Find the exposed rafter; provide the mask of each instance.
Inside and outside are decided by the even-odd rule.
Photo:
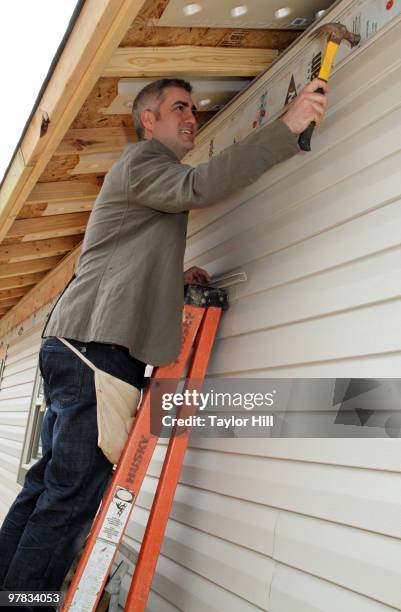
[[[17,219],[32,218],[64,214],[89,211],[92,209],[94,201],[92,200],[68,200],[70,201],[54,202],[35,204],[30,204],[24,205],[19,214]]]
[[[0,263],[6,263],[26,261],[26,260],[51,257],[64,254],[72,250],[81,240],[81,236],[66,236],[68,237],[53,238],[45,240],[37,240],[9,245],[0,245]]]
[[[11,307],[12,307],[18,303],[18,298],[14,298],[2,299],[1,298],[0,296],[0,308],[2,312],[3,312]]]
[[[219,28],[181,27],[160,26],[144,27],[138,28],[138,23],[134,22],[125,35],[121,43],[121,47],[163,47],[175,45],[196,45],[220,47],[259,48],[276,49],[281,52],[287,48],[302,32],[294,30],[270,29],[243,29],[237,28],[233,29]],[[159,17],[149,16],[143,20],[153,21]]]
[[[50,257],[44,258],[21,262],[4,264],[0,265],[0,278],[7,278],[19,275],[46,271],[55,267],[59,261],[60,257]]]
[[[41,273],[36,273],[18,276],[13,277],[4,279],[0,279],[0,290],[6,290],[21,287],[25,287],[37,284],[45,275],[45,272]]]
[[[135,77],[162,77],[167,74],[171,76],[199,76],[244,77],[255,76],[262,71],[278,57],[278,51],[270,49],[253,49],[193,46],[178,46],[174,47],[143,47],[118,48],[104,71],[102,76]]]
[[[26,294],[27,290],[26,287],[19,287],[21,288],[17,288],[6,290],[4,290],[0,292],[0,306],[3,301],[13,300],[19,298]]]
[[[72,176],[89,174],[96,172],[103,174],[108,172],[121,155],[121,151],[110,151],[112,152],[107,152],[92,154],[88,154],[80,156],[78,164],[69,171]]]
[[[56,202],[64,202],[72,200],[94,200],[99,192],[99,186],[94,183],[75,181],[57,181],[48,183],[37,183],[26,200],[28,204]]]
[[[134,128],[118,127],[110,128],[101,128],[73,129],[69,130],[56,151],[56,155],[87,154],[94,154],[115,151],[120,151],[130,142],[136,142],[136,136]]]
[[[89,216],[89,213],[78,213],[35,218],[31,219],[23,219],[15,221],[8,233],[8,237],[23,237],[27,240],[37,240],[49,238],[57,236],[64,236],[84,233]]]

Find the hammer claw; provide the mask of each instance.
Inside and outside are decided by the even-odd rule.
[[[339,45],[343,40],[347,40],[350,44],[351,48],[355,46],[360,42],[360,35],[352,32],[347,29],[346,26],[338,22],[333,22],[322,25],[318,28],[312,33],[313,35],[320,34],[328,34],[328,40],[333,42]]]

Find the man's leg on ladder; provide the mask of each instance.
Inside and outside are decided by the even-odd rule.
[[[41,352],[41,363],[48,406],[45,417],[43,432],[43,459],[31,469],[27,476],[24,488],[14,503],[6,519],[0,535],[0,548],[5,543],[8,553],[2,588],[8,590],[59,590],[66,574],[89,529],[111,475],[112,465],[97,446],[96,397],[93,372],[67,347],[55,338],[46,339]],[[140,369],[132,368],[134,359],[121,350],[116,350],[110,345],[75,343],[96,366],[133,384],[140,378]]]
[[[78,540],[82,531],[89,528],[112,470],[112,466],[97,447],[96,397],[92,371],[73,353],[56,339],[48,339],[41,352],[41,365],[46,387],[47,410],[44,421],[43,436],[45,466],[42,475],[42,489],[27,520],[2,585],[5,590],[59,590],[79,545]],[[15,502],[5,522],[4,528],[7,536],[10,524],[14,523],[20,507],[29,510],[25,500],[34,483],[35,466],[27,476],[25,486]]]

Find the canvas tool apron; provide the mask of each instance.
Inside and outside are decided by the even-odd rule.
[[[63,338],[57,338],[67,346],[90,368],[94,371],[94,380],[96,392],[97,406],[98,445],[108,460],[114,464],[118,463],[120,456],[129,434],[140,399],[141,393],[136,387],[99,369],[91,362],[76,348]]]

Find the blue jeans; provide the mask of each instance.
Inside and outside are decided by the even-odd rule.
[[[23,590],[50,591],[59,590],[75,556],[83,544],[110,478],[113,467],[97,446],[96,398],[93,371],[65,345],[52,336],[44,341],[40,352],[39,363],[44,382],[44,390],[47,407],[42,428],[42,458],[27,472],[23,488],[17,497],[6,517],[0,532],[0,587],[5,590]],[[126,349],[118,346],[96,343],[86,344],[70,340],[91,361],[99,368],[139,388],[143,386],[145,364],[131,357]]]

